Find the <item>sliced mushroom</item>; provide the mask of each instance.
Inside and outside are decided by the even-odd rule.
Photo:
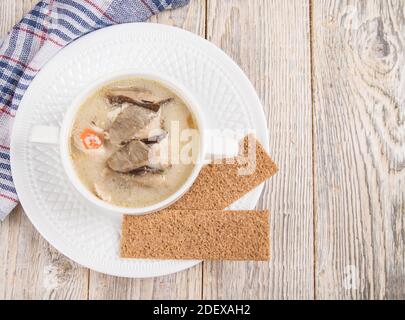
[[[148,145],[159,143],[168,136],[168,132],[162,129],[158,129],[158,130],[151,132],[150,131],[151,136],[147,138],[140,140],[144,143]]]
[[[141,176],[149,173],[156,174],[161,174],[165,171],[163,169],[159,168],[152,167],[148,166],[144,166],[136,169],[129,173],[137,176]]]
[[[150,91],[142,88],[131,87],[129,88],[118,88],[112,89],[107,92],[107,97],[108,101],[112,104],[116,104],[131,103],[151,110],[157,112],[163,104],[170,102],[173,98],[165,98],[163,99],[153,95]]]
[[[149,159],[150,149],[147,145],[142,142],[137,140],[134,140],[129,143],[114,153],[107,161],[107,165],[113,170],[117,172],[125,173],[130,172],[138,168],[146,166],[149,164]]]
[[[131,176],[133,182],[145,187],[152,188],[162,188],[167,186],[167,183],[166,176],[160,172],[155,171],[154,173],[150,173],[141,175],[132,175],[132,178]]]
[[[171,163],[170,164],[169,145],[169,137],[167,134],[159,143],[149,144],[150,149],[149,158],[149,166],[154,168],[163,169],[170,167]]]
[[[145,139],[149,137],[152,130],[160,129],[161,125],[161,115],[159,111],[155,112],[139,106],[131,105],[123,109],[116,117],[108,131],[108,135],[109,139],[112,144],[123,144],[133,139]]]
[[[107,114],[107,118],[110,125],[114,122],[119,114],[125,109],[132,104],[126,103],[123,104],[118,106],[113,107]]]
[[[97,196],[104,200],[113,203],[124,204],[128,203],[128,199],[136,199],[139,195],[139,188],[161,188],[166,186],[167,184],[165,175],[157,173],[140,175],[132,174],[126,174],[115,172],[107,168],[102,172],[99,180],[94,185],[95,192]]]
[[[166,133],[164,138],[159,143],[147,144],[139,140],[133,140],[123,147],[118,150],[110,156],[107,162],[108,167],[116,172],[127,173],[139,173],[158,172],[163,169],[169,167],[169,141],[167,133]]]

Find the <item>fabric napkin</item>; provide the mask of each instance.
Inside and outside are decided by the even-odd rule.
[[[18,199],[11,174],[10,163],[10,137],[14,118],[21,100],[30,83],[38,72],[45,64],[51,58],[62,48],[79,37],[92,31],[111,25],[122,23],[145,21],[151,16],[164,10],[179,7],[187,4],[190,0],[46,0],[38,3],[0,42],[0,220],[4,219],[18,203]]]

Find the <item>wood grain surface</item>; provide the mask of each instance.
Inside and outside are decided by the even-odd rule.
[[[257,207],[270,210],[271,258],[269,263],[247,262],[207,262],[177,274],[151,279],[131,279],[111,277],[83,268],[57,252],[37,232],[19,206],[0,226],[0,299],[201,299],[405,299],[405,4],[403,0],[192,0],[188,7],[160,14],[150,21],[178,26],[208,39],[221,48],[239,64],[253,83],[263,103],[268,124],[271,154],[279,166],[280,172],[267,183]],[[0,36],[4,35],[37,1],[24,0],[0,0]]]
[[[248,7],[245,0],[222,1],[218,0],[210,0],[208,9],[207,38],[221,48],[239,64],[253,83],[263,103],[269,127],[270,153],[279,167],[279,171],[267,184],[257,208],[269,208],[271,213],[270,239],[271,243],[270,253],[271,257],[270,263],[238,262],[208,262],[204,264],[204,298],[213,299],[270,299],[298,299],[313,298],[313,248],[312,149],[312,139],[310,41],[309,7],[307,2],[299,0],[279,1],[253,1]]]
[[[89,282],[89,298],[92,299],[201,299],[202,295],[202,263],[190,269],[179,273],[157,278],[139,279],[132,279],[118,278],[91,271]],[[204,37],[205,35],[205,11],[206,13],[205,1],[192,1],[188,6],[171,11],[164,12],[152,18],[151,22],[167,24],[183,28]]]
[[[405,38],[404,1],[368,1],[317,1],[313,9],[314,49],[313,53],[315,118],[316,208],[317,217],[316,230],[316,290],[318,298],[368,299],[373,298],[405,298],[405,83],[404,54]]]

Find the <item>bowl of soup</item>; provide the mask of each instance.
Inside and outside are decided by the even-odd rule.
[[[168,206],[180,197],[192,184],[202,164],[202,142],[204,138],[200,133],[200,126],[202,122],[195,99],[173,80],[150,74],[126,74],[106,78],[87,90],[73,103],[64,123],[61,136],[62,154],[67,172],[76,188],[91,201],[111,210],[135,214],[151,212]]]
[[[238,142],[215,135],[209,143],[206,125],[201,108],[191,94],[175,80],[152,73],[142,73],[130,72],[111,75],[95,82],[78,96],[67,109],[61,128],[45,126],[35,126],[31,133],[31,141],[41,143],[59,143],[62,162],[67,175],[74,186],[87,200],[105,209],[128,214],[143,214],[159,210],[168,206],[181,197],[192,185],[207,159],[237,155]],[[227,146],[222,155],[218,155],[218,145]]]

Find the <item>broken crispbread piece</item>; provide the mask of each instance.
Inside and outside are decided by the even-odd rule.
[[[269,210],[259,211],[238,211],[192,210],[164,210],[159,212],[141,216],[124,216],[121,245],[121,257],[126,258],[179,259],[216,260],[243,260],[264,261],[269,259]]]
[[[169,207],[169,209],[212,209],[219,210],[224,209],[263,182],[272,176],[277,172],[277,166],[270,157],[258,140],[251,135],[248,135],[241,141],[240,152],[239,156],[228,162],[214,163],[204,166],[196,180],[188,192],[179,200]]]

